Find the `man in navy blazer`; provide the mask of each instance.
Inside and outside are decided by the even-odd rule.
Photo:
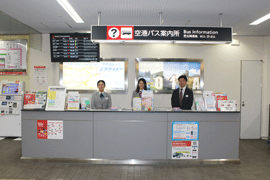
[[[178,79],[180,87],[180,88],[177,89],[173,91],[171,99],[171,104],[173,108],[175,107],[179,107],[180,109],[187,110],[191,110],[191,108],[193,104],[193,91],[186,87],[187,79],[188,78],[184,75],[180,75]],[[182,94],[182,98],[180,98],[180,94]]]

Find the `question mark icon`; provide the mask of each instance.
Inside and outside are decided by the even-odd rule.
[[[114,28],[109,29],[108,33],[109,37],[114,39],[118,37],[119,35],[119,30],[117,28],[113,27]]]
[[[115,37],[115,33],[118,31],[115,29],[111,29],[111,30],[113,33],[113,37]]]

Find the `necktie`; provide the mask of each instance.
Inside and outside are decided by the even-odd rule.
[[[182,109],[182,90],[184,89],[181,89],[179,97],[180,109]]]
[[[100,95],[100,98],[103,98],[104,96],[102,92]]]
[[[140,91],[139,94],[140,98],[142,95],[142,91]]]

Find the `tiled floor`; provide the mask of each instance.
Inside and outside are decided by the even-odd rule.
[[[270,179],[270,145],[267,145],[266,141],[262,140],[240,140],[240,158],[241,162],[240,164],[226,165],[195,165],[191,166],[177,165],[151,165],[146,166],[134,165],[100,165],[57,163],[28,163],[20,161],[21,153],[21,141],[13,141],[13,139],[6,139],[1,141],[0,142],[0,179],[75,179],[82,180],[87,179],[98,180],[135,180],[140,179],[155,180],[163,180],[198,179],[206,180],[211,179],[227,180],[238,179],[249,180],[256,179]]]

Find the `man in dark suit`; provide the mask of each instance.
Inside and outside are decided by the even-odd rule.
[[[193,91],[187,88],[186,85],[187,81],[187,77],[184,75],[180,75],[178,79],[180,87],[181,88],[177,88],[179,89],[174,90],[171,98],[171,104],[173,108],[176,107],[180,107],[180,109],[187,110],[191,110],[191,108],[193,104]]]

